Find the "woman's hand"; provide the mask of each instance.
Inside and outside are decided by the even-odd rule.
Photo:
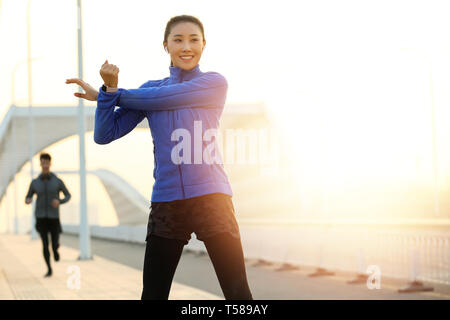
[[[119,69],[116,65],[110,64],[109,65],[108,60],[106,60],[102,66],[100,70],[100,74],[103,80],[104,80],[104,84],[108,87],[117,88],[118,84],[118,74],[120,70]]]
[[[96,101],[97,100],[98,92],[91,86],[87,83],[80,79],[74,78],[66,80],[66,84],[76,83],[84,89],[85,93],[74,93],[75,96],[81,98],[92,101]]]

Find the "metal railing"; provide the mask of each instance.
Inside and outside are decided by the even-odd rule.
[[[382,275],[392,278],[409,279],[409,284],[414,284],[416,289],[421,289],[417,286],[423,281],[450,285],[450,250],[449,246],[450,230],[450,220],[414,220],[379,220],[375,221],[359,220],[338,220],[334,221],[310,220],[287,220],[283,221],[271,220],[239,220],[245,253],[258,259],[294,266],[308,265],[323,270],[335,270],[350,271],[358,275],[366,275],[367,267],[375,265],[380,269]]]

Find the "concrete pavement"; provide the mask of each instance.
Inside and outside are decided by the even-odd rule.
[[[142,284],[142,267],[145,245],[128,243],[91,238],[92,251],[94,256],[92,260],[79,261],[78,237],[62,234],[60,251],[61,259],[58,263],[52,260],[53,276],[45,279],[46,268],[42,252],[41,240],[32,241],[29,235],[20,235],[0,234],[0,300],[21,299],[91,300],[140,299]],[[354,276],[348,273],[338,272],[333,276],[314,278],[306,276],[315,270],[310,267],[303,266],[298,270],[283,272],[277,272],[278,265],[254,266],[254,261],[247,260],[246,267],[250,288],[255,299],[280,300],[326,299],[387,300],[450,300],[450,290],[448,286],[433,284],[434,292],[403,294],[398,293],[397,289],[405,285],[404,281],[382,278],[380,290],[370,290],[363,284],[350,286],[345,282]],[[210,260],[208,256],[190,253],[185,249],[176,272],[169,299],[176,300],[209,300],[224,299]],[[80,289],[76,288],[76,270],[80,271]]]
[[[42,245],[40,239],[32,242],[29,235],[22,235],[0,234],[0,300],[117,300],[139,300],[142,288],[142,271],[130,267],[95,255],[91,260],[78,260],[79,251],[62,245],[59,250],[61,258],[59,262],[55,262],[52,255],[51,260],[53,275],[48,278],[43,278],[47,270],[42,252]],[[199,300],[222,299],[218,296],[189,286],[173,282],[169,300]]]
[[[390,279],[382,275],[381,280],[381,289],[368,289],[366,284],[350,285],[345,282],[355,277],[353,273],[339,271],[333,276],[313,278],[307,276],[316,269],[306,266],[300,266],[299,270],[280,272],[275,271],[280,266],[276,264],[256,267],[254,260],[246,260],[246,267],[248,280],[254,299],[259,300],[302,300],[306,299],[323,300],[335,299],[340,300],[354,299],[359,300],[450,300],[450,286],[432,284],[435,292],[409,293],[398,293],[397,289],[406,285],[406,280]],[[208,255],[198,255],[184,250],[174,277],[175,282],[202,290],[224,298],[212,265]],[[124,264],[141,271],[145,249],[145,244],[123,242],[92,238],[91,242],[92,250],[96,255]],[[64,234],[62,238],[62,243],[73,248],[79,248],[79,236]]]

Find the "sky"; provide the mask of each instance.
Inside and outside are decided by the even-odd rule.
[[[353,181],[357,186],[368,179],[395,180],[407,184],[413,181],[429,187],[432,183],[431,136],[431,107],[435,110],[440,187],[449,191],[450,130],[447,124],[450,119],[450,21],[448,17],[450,6],[447,1],[361,1],[157,1],[114,1],[92,0],[82,2],[84,80],[98,89],[102,83],[98,70],[106,58],[120,68],[119,87],[135,88],[148,80],[167,77],[170,60],[162,45],[165,24],[173,15],[190,14],[199,17],[205,28],[206,47],[200,62],[201,71],[218,71],[227,78],[229,85],[227,102],[264,102],[283,132],[293,158],[301,160],[304,166],[295,172],[293,179],[314,180],[318,171],[325,177],[330,191]],[[32,0],[30,10],[32,66],[33,74],[32,105],[76,105],[78,100],[72,95],[77,89],[64,83],[66,78],[77,76],[77,21],[76,0]],[[13,101],[20,106],[27,106],[27,83],[26,0],[1,0],[0,8],[0,119]],[[128,142],[137,150],[149,136],[145,133],[135,133]],[[102,163],[102,152],[92,152],[91,163]],[[133,180],[140,190],[149,190],[147,178],[145,182]],[[64,158],[62,150],[59,160],[67,167],[77,166]],[[321,145],[320,162],[317,153],[311,151],[317,145]],[[121,143],[110,147],[120,153]],[[151,161],[151,153],[145,153],[144,160]],[[14,98],[11,93],[14,69]],[[73,148],[68,141],[65,149]]]

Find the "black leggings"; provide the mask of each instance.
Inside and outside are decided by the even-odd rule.
[[[50,230],[51,237],[52,247],[54,255],[55,256],[59,255],[57,251],[59,246],[59,231],[55,228],[49,228],[49,230],[41,231],[39,233],[42,241],[43,247],[43,252],[44,258],[48,268],[48,270],[51,270],[50,257],[49,245],[48,234]]]
[[[222,233],[204,240],[207,251],[212,262],[222,290],[226,300],[253,300],[247,280],[243,252],[240,239],[234,238],[228,233]],[[169,296],[172,281],[184,247],[184,242],[180,240],[164,238],[151,234],[147,242],[144,261],[142,300],[167,300]]]

